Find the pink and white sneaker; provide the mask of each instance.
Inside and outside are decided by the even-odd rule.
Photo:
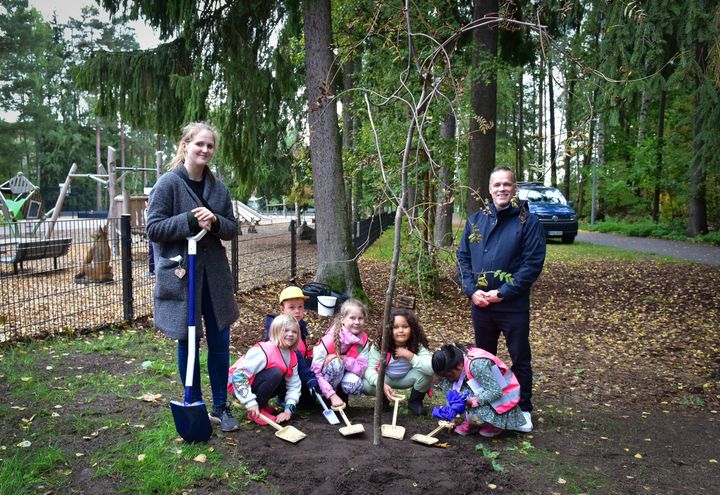
[[[456,433],[462,436],[466,436],[477,433],[480,428],[479,426],[465,419],[461,424],[455,427],[454,429]]]
[[[481,436],[489,438],[495,437],[502,432],[502,429],[491,424],[486,423],[479,427],[478,432]]]

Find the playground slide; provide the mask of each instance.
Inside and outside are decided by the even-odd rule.
[[[243,222],[256,224],[259,223],[273,223],[271,218],[260,214],[255,210],[251,208],[239,201],[233,199],[233,210],[238,219]]]

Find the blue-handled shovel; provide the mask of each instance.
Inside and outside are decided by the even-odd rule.
[[[212,427],[204,401],[190,402],[191,392],[194,376],[196,352],[195,305],[195,256],[197,252],[197,243],[207,232],[203,229],[193,237],[188,237],[188,347],[188,355],[185,379],[185,392],[183,401],[169,401],[178,434],[188,443],[204,442],[208,441],[212,433]]]

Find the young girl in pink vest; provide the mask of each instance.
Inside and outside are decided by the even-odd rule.
[[[364,330],[368,312],[367,307],[357,299],[348,299],[342,305],[339,313],[334,322],[325,335],[313,349],[313,357],[311,369],[316,375],[322,395],[330,400],[332,406],[339,407],[345,404],[349,395],[360,395],[363,390],[362,377],[368,365],[368,355],[369,347],[367,335]]]
[[[267,423],[258,416],[259,411],[272,420],[281,423],[289,420],[300,397],[301,383],[298,373],[298,359],[295,351],[298,345],[299,335],[299,327],[295,317],[283,314],[275,318],[270,327],[268,341],[258,342],[230,368],[228,388],[247,409],[247,415],[250,420],[260,425]],[[283,381],[285,385],[284,410],[276,415],[276,411],[268,405],[269,400],[277,395]]]
[[[491,438],[504,430],[529,431],[525,417],[518,406],[520,386],[514,374],[499,358],[479,348],[470,347],[466,350],[455,344],[446,344],[432,355],[432,368],[441,379],[437,387],[445,391],[449,406],[436,407],[433,412],[433,416],[452,421],[458,413],[465,419],[455,430],[460,436],[475,433]]]
[[[425,395],[432,385],[433,371],[431,364],[431,356],[426,335],[414,311],[402,308],[394,308],[391,313],[392,333],[390,341],[388,342],[384,386],[385,403],[389,406],[389,402],[395,394],[394,389],[411,389],[408,405],[410,412],[416,415],[426,414],[422,403]],[[364,392],[368,395],[375,395],[381,359],[381,351],[383,329],[381,324],[375,343],[370,347],[368,367],[363,378]]]

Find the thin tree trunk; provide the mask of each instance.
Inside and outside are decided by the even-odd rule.
[[[659,219],[659,210],[660,194],[664,154],[664,120],[666,105],[666,92],[663,87],[660,92],[658,115],[657,144],[656,156],[655,177],[652,211],[652,219],[656,224]]]
[[[497,75],[491,63],[482,74],[478,74],[481,62],[494,60],[497,55],[497,27],[493,25],[472,30],[473,46],[472,64],[475,75],[471,87],[471,103],[472,111],[469,128],[468,183],[469,190],[466,213],[470,214],[479,210],[483,203],[482,198],[489,198],[489,179],[491,171],[495,168]],[[478,20],[489,14],[498,12],[498,0],[475,0],[473,19]]]
[[[545,117],[544,112],[544,105],[545,87],[544,83],[545,75],[545,63],[542,58],[544,54],[540,53],[541,58],[538,65],[538,72],[537,76],[538,80],[538,90],[537,101],[538,105],[537,126],[537,134],[538,160],[536,164],[537,168],[538,178],[544,182],[545,171],[544,162],[545,158],[544,151],[544,121]]]
[[[564,147],[563,160],[564,177],[563,180],[563,192],[566,198],[570,197],[570,188],[571,154],[569,149],[571,142],[571,138],[573,134],[573,126],[574,122],[572,117],[574,100],[575,76],[574,72],[571,68],[566,80],[567,90],[565,116],[565,125],[566,139]]]
[[[343,67],[343,89],[345,92],[341,98],[342,104],[343,129],[342,134],[342,149],[346,151],[352,149],[353,143],[354,124],[352,107],[353,95],[349,92],[353,87],[352,77],[354,72],[354,64],[352,60],[348,60]],[[346,182],[346,199],[348,206],[348,221],[351,225],[356,218],[356,212],[354,211],[353,196],[353,184],[352,175]]]
[[[519,114],[518,131],[517,152],[516,150],[517,158],[516,180],[523,180],[525,167],[524,164],[524,90],[523,75],[521,71],[520,75],[518,91],[518,104]]]
[[[547,60],[547,69],[548,79],[547,83],[548,89],[548,100],[549,106],[548,110],[549,114],[550,134],[548,138],[550,147],[551,186],[557,187],[557,154],[555,138],[556,133],[555,126],[554,86],[553,77],[553,68],[551,55],[548,51]]]
[[[450,108],[440,126],[440,136],[444,146],[449,148],[448,152],[443,155],[438,175],[438,184],[436,196],[435,245],[439,247],[446,247],[452,245],[452,218],[454,209],[453,192],[454,188],[453,179],[453,172],[454,168],[449,165],[454,163],[453,157],[454,153],[454,143],[456,135],[456,122],[454,114]]]
[[[316,208],[317,264],[316,280],[327,284],[337,291],[352,294],[362,287],[352,242],[350,226],[347,221],[348,217],[340,149],[340,143],[335,100],[331,96],[333,84],[325,78],[333,74],[331,5],[329,0],[304,0],[304,28],[306,85],[308,93],[308,122],[314,193]]]

